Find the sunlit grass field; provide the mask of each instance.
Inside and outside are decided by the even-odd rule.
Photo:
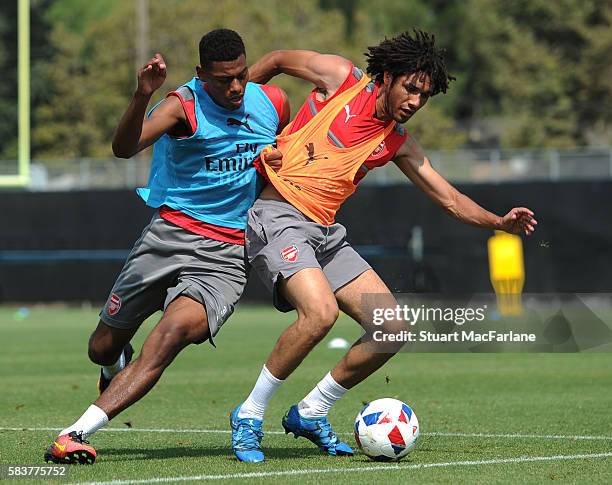
[[[266,461],[256,465],[239,463],[231,453],[228,420],[229,411],[246,397],[278,335],[294,316],[278,313],[271,308],[242,305],[216,338],[217,349],[206,344],[189,348],[181,354],[149,395],[109,423],[108,429],[89,438],[98,451],[98,459],[94,466],[72,466],[62,482],[169,483],[184,481],[339,483],[441,483],[548,482],[612,483],[612,354],[399,354],[379,372],[347,394],[334,408],[329,417],[335,428],[350,445],[357,448],[352,433],[354,418],[366,402],[383,397],[395,397],[410,403],[420,420],[422,436],[416,450],[399,464],[373,463],[358,451],[354,457],[334,458],[321,455],[308,441],[284,435],[279,422],[289,406],[300,400],[342,355],[343,350],[329,349],[327,343],[336,336],[352,341],[360,334],[358,326],[343,315],[333,330],[273,398],[264,424]],[[98,319],[96,309],[57,307],[35,307],[26,312],[13,307],[0,307],[0,464],[43,465],[43,452],[60,429],[74,422],[97,396],[96,384],[99,369],[87,360],[87,339]],[[137,350],[157,319],[156,315],[141,328],[135,340]]]

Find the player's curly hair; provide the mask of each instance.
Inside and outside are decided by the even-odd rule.
[[[365,55],[367,59],[367,72],[379,83],[383,83],[385,70],[395,76],[414,73],[427,74],[431,78],[432,96],[441,92],[445,93],[449,85],[449,81],[456,79],[448,73],[444,57],[444,49],[435,48],[435,36],[414,28],[414,37],[408,30],[391,39],[386,38],[377,46],[369,47]]]
[[[199,49],[200,63],[202,67],[210,67],[211,63],[217,61],[231,61],[236,59],[241,55],[247,53],[242,39],[238,33],[229,29],[222,28],[213,30],[204,35],[199,42]]]

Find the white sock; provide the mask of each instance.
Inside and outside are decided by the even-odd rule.
[[[265,365],[264,365],[255,385],[249,396],[241,406],[238,416],[240,418],[253,418],[263,420],[266,408],[270,399],[279,387],[285,381],[279,379],[272,375]]]
[[[337,383],[333,378],[329,372],[303,400],[298,403],[298,411],[301,416],[307,418],[316,418],[325,417],[335,402],[341,398],[347,391],[344,387]]]
[[[107,379],[111,379],[123,369],[126,365],[126,361],[124,351],[122,351],[120,356],[118,360],[113,364],[109,366],[102,366],[102,371],[104,375]]]
[[[108,423],[108,417],[104,411],[98,407],[92,404],[80,418],[71,426],[61,431],[60,436],[74,431],[78,433],[83,433],[83,439],[94,433]]]

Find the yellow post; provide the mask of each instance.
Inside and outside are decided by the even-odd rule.
[[[24,185],[29,184],[30,150],[30,37],[30,0],[19,0],[18,7],[18,68],[19,76],[18,87],[19,139],[18,143],[19,147],[19,174]]]
[[[18,119],[18,173],[11,175],[0,175],[0,187],[21,187],[28,186],[30,182],[30,0],[18,0]]]
[[[521,296],[525,279],[525,275],[522,242],[521,237],[500,231],[495,231],[495,235],[488,240],[488,252],[491,281],[497,296],[498,310],[502,316],[516,316],[522,314],[522,305]]]

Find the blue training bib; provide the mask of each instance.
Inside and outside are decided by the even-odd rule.
[[[257,83],[247,83],[242,106],[236,110],[228,110],[216,104],[205,90],[202,81],[195,77],[184,85],[193,94],[197,124],[197,128],[191,137],[177,138],[164,134],[154,145],[148,187],[136,189],[138,193],[148,206],[156,208],[165,205],[204,222],[228,228],[242,229],[246,227],[247,211],[253,204],[263,187],[263,181],[254,168],[253,161],[266,145],[274,143],[279,122],[278,114],[272,103]]]

